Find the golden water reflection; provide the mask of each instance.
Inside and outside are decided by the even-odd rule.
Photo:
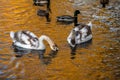
[[[11,53],[14,53],[12,49],[11,48],[11,44],[12,42],[9,36],[9,32],[12,31],[25,30],[29,30],[33,32],[38,36],[45,34],[51,37],[57,44],[59,48],[59,50],[57,54],[54,58],[49,57],[50,49],[47,43],[44,43],[48,46],[47,47],[45,55],[46,57],[43,61],[39,59],[38,54],[30,53],[32,54],[27,54],[20,58],[20,60],[24,66],[20,67],[25,69],[24,75],[25,73],[25,76],[21,78],[27,80],[115,80],[115,76],[113,75],[112,70],[105,70],[106,66],[102,61],[107,54],[112,53],[110,54],[118,53],[119,46],[118,42],[116,42],[110,38],[116,38],[114,37],[113,37],[114,33],[110,32],[106,27],[103,28],[97,27],[95,27],[103,24],[100,24],[96,21],[93,22],[94,26],[93,27],[93,37],[92,43],[88,46],[82,47],[78,47],[75,55],[70,55],[71,51],[70,48],[67,43],[66,39],[69,34],[70,30],[73,28],[73,24],[69,25],[57,25],[56,20],[56,16],[62,15],[65,14],[73,15],[73,11],[76,9],[72,7],[72,3],[69,3],[68,0],[61,0],[51,1],[51,7],[52,13],[50,14],[51,22],[47,24],[45,18],[42,18],[36,15],[36,13],[39,7],[35,6],[33,6],[33,4],[32,0],[1,0],[0,7],[0,36],[1,34],[0,41],[0,55],[3,54],[9,54],[14,55]],[[84,15],[79,15],[79,21],[86,23],[90,21],[92,17],[83,16]],[[89,10],[89,7],[85,6],[87,7],[82,8],[81,11],[88,10]],[[50,63],[46,65],[46,64],[42,63],[47,61],[50,61]],[[87,20],[82,20],[83,17],[87,17]],[[5,56],[6,59],[10,59],[9,58]],[[19,68],[18,71],[20,71]]]

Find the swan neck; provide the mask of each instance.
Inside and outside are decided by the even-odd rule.
[[[41,46],[45,46],[43,42],[44,40],[47,41],[50,47],[51,48],[54,44],[54,43],[48,36],[44,35],[43,35],[39,38],[39,42],[40,46],[43,45]]]

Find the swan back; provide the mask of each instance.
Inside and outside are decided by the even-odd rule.
[[[15,32],[11,31],[10,34],[11,39],[12,38],[14,45],[18,46],[17,45],[20,47],[23,47],[24,44],[27,48],[27,46],[35,47],[35,48],[39,47],[39,41],[36,35],[29,31],[21,31]]]

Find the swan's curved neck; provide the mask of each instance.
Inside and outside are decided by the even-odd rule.
[[[41,49],[45,49],[45,46],[43,42],[45,39],[47,41],[51,49],[53,48],[51,47],[55,44],[54,43],[48,36],[44,35],[43,34],[40,38],[39,36],[39,48]]]

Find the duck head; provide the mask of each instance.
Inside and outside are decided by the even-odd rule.
[[[74,16],[78,16],[76,15],[81,13],[80,12],[79,10],[75,10],[74,15]]]
[[[101,3],[103,8],[105,8],[106,4],[110,3],[109,2],[109,0],[100,0],[100,4]]]

